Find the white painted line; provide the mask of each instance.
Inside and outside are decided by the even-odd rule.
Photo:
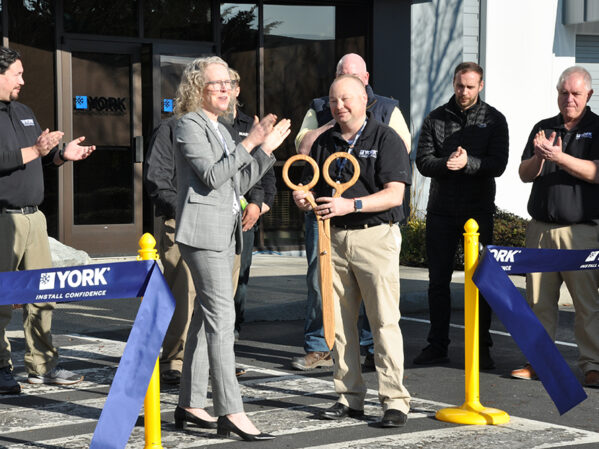
[[[430,324],[430,320],[416,318],[401,316],[401,320],[416,322],[421,323]],[[560,341],[555,340],[555,344],[558,345],[577,348],[579,346],[575,343]],[[488,331],[492,334],[504,336],[511,337],[511,334],[501,331],[493,330]],[[450,327],[461,329],[466,328],[462,325],[450,323]]]

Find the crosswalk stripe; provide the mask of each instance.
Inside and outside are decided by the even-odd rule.
[[[22,384],[24,395],[40,402],[34,408],[30,404],[3,406],[0,410],[0,448],[4,442],[15,441],[7,447],[14,449],[32,447],[22,435],[35,430],[54,429],[55,438],[45,439],[42,447],[59,448],[86,448],[91,440],[93,427],[100,414],[120,356],[125,346],[123,342],[79,335],[68,335],[74,344],[61,347],[61,358],[95,365],[78,371],[86,376],[84,382],[71,387]],[[258,374],[258,378],[239,379],[242,395],[250,416],[258,428],[281,437],[297,434],[314,434],[316,444],[320,433],[340,429],[348,429],[375,423],[382,413],[376,390],[368,389],[365,404],[366,417],[362,420],[349,419],[338,421],[326,421],[315,419],[315,411],[330,406],[336,396],[331,378],[323,379],[277,369],[240,364],[251,373]],[[383,429],[384,435],[356,439],[323,445],[312,445],[312,449],[331,449],[369,447],[454,447],[459,440],[472,439],[480,447],[497,447],[508,446],[510,441],[526,441],[528,448],[534,449],[592,443],[599,443],[599,433],[511,416],[510,423],[499,426],[456,426],[431,419],[438,409],[451,405],[421,398],[414,398],[407,428],[391,433]],[[217,437],[215,431],[206,431],[190,426],[187,432],[175,430],[172,415],[178,400],[178,388],[164,386],[161,395],[161,410],[166,421],[162,426],[162,446],[180,449],[229,443],[234,440]],[[128,446],[134,448],[143,446],[144,427],[134,427]],[[410,432],[409,422],[429,418],[425,423],[437,428],[414,432]],[[268,401],[291,404],[280,408],[271,408]],[[343,432],[336,432],[337,438],[343,438]]]

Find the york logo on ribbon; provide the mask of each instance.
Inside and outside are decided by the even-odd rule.
[[[57,288],[63,289],[67,287],[75,288],[80,287],[95,287],[103,285],[107,285],[105,274],[110,271],[110,267],[101,267],[101,268],[61,271],[40,273],[39,290],[53,290]],[[58,286],[56,286],[56,281],[58,281]]]
[[[589,255],[585,260],[585,262],[594,262],[597,258],[598,254],[599,256],[599,251],[592,251]]]
[[[514,263],[516,255],[522,252],[521,250],[513,249],[493,249],[489,248],[494,257],[497,262],[502,263]],[[505,271],[511,271],[511,265],[502,265],[501,268]]]

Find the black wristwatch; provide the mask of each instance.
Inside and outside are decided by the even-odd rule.
[[[354,212],[361,212],[362,210],[362,200],[354,198],[353,200],[354,202]]]
[[[64,162],[67,162],[67,160],[64,156],[64,151],[65,147],[64,146],[58,151],[58,155],[60,159]]]

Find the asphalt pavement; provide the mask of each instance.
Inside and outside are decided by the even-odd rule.
[[[381,429],[376,425],[382,413],[378,401],[376,372],[363,372],[367,385],[366,416],[363,420],[321,421],[315,418],[316,411],[335,403],[331,369],[318,369],[307,372],[294,371],[290,365],[291,358],[303,354],[303,322],[306,291],[304,258],[258,253],[254,258],[248,293],[246,320],[235,348],[238,364],[247,369],[247,374],[239,378],[246,410],[262,431],[276,434],[277,439],[271,442],[253,443],[251,447],[282,448],[461,448],[499,447],[520,448],[543,448],[554,447],[599,448],[599,390],[584,388],[589,398],[561,417],[540,382],[509,379],[509,371],[524,364],[524,357],[496,317],[492,324],[494,343],[492,354],[497,366],[494,370],[480,372],[480,401],[484,406],[504,409],[510,416],[510,423],[498,426],[468,426],[445,423],[435,419],[434,414],[440,408],[464,403],[463,273],[456,273],[451,286],[453,297],[450,356],[451,362],[445,365],[427,367],[415,366],[412,361],[426,344],[428,312],[426,297],[427,273],[425,269],[401,267],[401,326],[404,338],[405,384],[412,397],[412,408],[407,425],[399,429]],[[15,449],[34,447],[48,449],[88,447],[89,443],[140,301],[133,298],[60,304],[54,316],[53,331],[55,342],[61,349],[61,363],[67,368],[86,375],[85,382],[73,387],[33,386],[22,382],[24,391],[21,395],[0,397],[0,446]],[[213,432],[191,428],[184,432],[174,429],[173,411],[177,401],[177,388],[163,385],[161,395],[163,448],[239,447],[239,440],[218,438]],[[557,347],[576,375],[581,376],[576,366],[577,350],[573,333],[574,314],[566,296],[561,305]],[[24,347],[20,310],[15,312],[7,333],[12,344],[17,377],[23,382],[26,377],[22,362]],[[143,418],[139,418],[127,447],[144,447]],[[521,290],[524,286],[524,277],[513,277],[514,282]]]

